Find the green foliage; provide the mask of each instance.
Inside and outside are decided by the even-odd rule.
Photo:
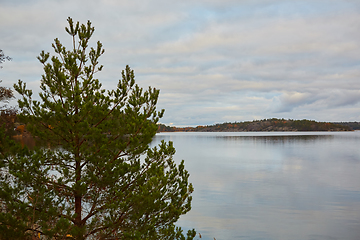
[[[190,127],[181,128],[171,127],[166,126],[160,123],[157,130],[160,132],[190,131],[201,132],[239,132],[246,131],[244,132],[253,131],[351,131],[351,128],[345,124],[339,124],[324,122],[318,122],[311,120],[296,120],[288,119],[290,120],[273,118],[271,119],[267,119],[241,122],[227,123],[218,124],[207,126],[197,126],[196,128]]]
[[[9,107],[7,104],[10,99],[14,98],[13,92],[12,89],[6,87],[0,86],[0,127],[5,129],[5,130],[8,136],[14,132],[14,124],[13,124],[16,117],[16,112],[17,110],[13,107]],[[0,83],[2,82],[0,79]]]
[[[2,127],[6,129],[8,135],[13,129],[13,120],[15,119],[16,113],[16,108],[7,106],[8,101],[14,97],[12,89],[6,87],[0,86],[0,103],[1,101],[0,110],[0,127]],[[8,61],[12,60],[10,57],[5,55],[2,49],[0,49],[0,64],[1,64],[7,60]],[[2,66],[0,66],[1,70]],[[0,79],[0,83],[2,82]]]
[[[75,24],[69,17],[67,31],[73,39],[73,47],[69,52],[56,38],[53,45],[56,55],[51,57],[49,53],[42,52],[38,58],[44,66],[44,74],[41,81],[40,101],[32,100],[32,91],[26,88],[26,84],[20,81],[13,88],[24,97],[18,102],[21,112],[18,116],[37,142],[37,147],[32,150],[17,148],[12,148],[11,154],[2,154],[0,199],[4,207],[0,214],[0,239],[22,239],[41,236],[42,239],[193,239],[196,231],[189,231],[186,238],[175,224],[179,217],[190,210],[193,187],[188,181],[189,173],[185,170],[183,161],[178,165],[172,160],[175,150],[171,142],[164,142],[152,149],[148,146],[157,130],[157,123],[165,111],[157,111],[156,107],[159,91],[154,88],[142,89],[135,82],[134,72],[127,65],[115,90],[105,91],[94,74],[102,70],[97,59],[104,53],[100,41],[95,48],[87,48],[94,29],[89,21],[86,25]]]
[[[353,122],[338,122],[334,123],[337,124],[344,126],[345,126],[353,130],[360,130],[360,122],[356,122],[357,121]]]
[[[0,86],[0,101],[6,101],[14,97],[12,90],[9,88],[5,88],[7,87]],[[0,79],[0,83],[2,82]]]

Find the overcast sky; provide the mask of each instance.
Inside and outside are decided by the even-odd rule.
[[[98,77],[106,89],[115,88],[122,71],[127,64],[134,69],[137,83],[143,87],[153,86],[161,90],[158,107],[166,110],[162,123],[177,126],[191,126],[269,118],[313,119],[319,121],[360,121],[360,0],[179,0],[125,0],[0,0],[0,49],[13,58],[12,62],[4,62],[0,71],[3,86],[11,86],[19,79],[23,80],[37,93],[43,68],[36,58],[42,50],[53,53],[51,45],[55,37],[70,47],[70,38],[65,31],[68,16],[84,24],[89,19],[95,28],[94,42],[100,40],[106,51],[100,61],[105,67]]]

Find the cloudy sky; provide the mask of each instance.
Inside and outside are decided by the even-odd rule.
[[[142,87],[153,86],[161,90],[158,107],[166,109],[162,123],[177,126],[191,126],[269,118],[313,119],[319,121],[360,121],[360,1],[356,0],[190,0],[173,1],[169,0],[31,0],[0,0],[0,49],[13,58],[12,62],[4,62],[0,71],[3,86],[11,86],[19,79],[24,81],[37,93],[43,68],[36,58],[42,50],[52,52],[51,44],[54,38],[58,38],[69,47],[70,38],[65,31],[68,16],[84,24],[89,19],[95,28],[94,42],[99,40],[104,44],[105,52],[100,61],[105,67],[98,77],[106,89],[115,88],[121,72],[127,64],[134,69],[137,83]]]

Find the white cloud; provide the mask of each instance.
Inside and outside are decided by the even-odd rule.
[[[94,41],[103,41],[106,52],[101,60],[105,70],[98,76],[106,88],[114,88],[122,70],[127,63],[134,69],[138,83],[145,87],[150,85],[161,89],[159,105],[167,110],[163,121],[176,125],[204,125],[224,121],[251,120],[255,117],[267,118],[271,117],[300,118],[304,117],[324,121],[336,121],[359,120],[359,103],[360,51],[359,40],[360,4],[356,1],[326,1],[320,0],[304,1],[261,0],[227,1],[204,0],[200,1],[115,1],[111,0],[93,1],[3,1],[0,5],[0,30],[2,34],[0,47],[14,59],[0,70],[4,85],[10,86],[20,78],[35,87],[42,74],[41,66],[36,59],[41,50],[51,51],[51,43],[57,36],[67,46],[71,39],[65,34],[66,19],[70,16],[85,23],[89,18],[95,27]]]

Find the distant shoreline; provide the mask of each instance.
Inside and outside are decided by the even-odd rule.
[[[224,123],[204,126],[190,127],[177,127],[167,126],[163,124],[158,124],[158,132],[287,132],[310,131],[349,131],[360,130],[360,122],[318,122],[311,120],[303,120],[283,119],[271,118],[273,119],[268,119],[249,121],[242,122]]]

